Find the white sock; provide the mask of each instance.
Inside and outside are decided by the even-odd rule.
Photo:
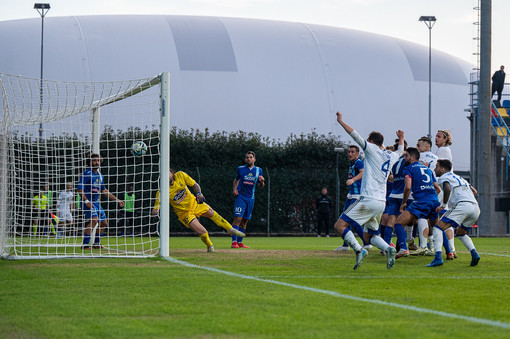
[[[436,227],[434,227],[433,230],[433,232],[434,252],[442,252],[442,243],[443,235],[442,230]]]
[[[458,239],[461,240],[461,241],[468,250],[469,251],[470,251],[476,248],[475,247],[473,243],[471,238],[466,234],[467,235],[462,236],[458,236]]]
[[[357,252],[361,250],[362,248],[361,246],[356,239],[352,231],[349,230],[344,236],[343,238],[346,243],[351,247],[352,247],[355,252]]]
[[[425,230],[428,234],[428,223],[426,219],[418,219],[418,227],[419,243],[419,247],[422,248],[426,248],[427,246],[427,238],[424,234]]]
[[[413,230],[414,226],[406,226],[407,239],[405,240],[409,243],[410,242],[414,242],[413,234]]]
[[[449,245],[451,252],[453,252],[455,251],[454,238],[454,231],[452,227],[450,227],[445,231],[447,232],[447,236]]]
[[[383,239],[383,238],[377,235],[375,235],[370,239],[370,243],[381,250],[387,250],[389,246]]]

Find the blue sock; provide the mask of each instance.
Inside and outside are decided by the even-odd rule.
[[[450,253],[451,251],[448,240],[446,233],[443,229],[442,231],[443,235],[443,245],[445,249],[446,254]]]
[[[243,237],[237,237],[237,241],[238,243],[242,243],[243,239]],[[244,233],[246,232],[246,229],[244,229],[239,226],[238,229],[240,231]]]
[[[406,232],[404,228],[401,224],[395,224],[394,228],[397,236],[397,242],[399,245],[401,249],[405,250],[409,249],[407,247],[406,239],[407,237]]]
[[[442,260],[442,253],[443,252],[439,251],[435,253],[435,259],[440,260]]]
[[[359,237],[362,239],[363,245],[367,245],[367,244],[364,239],[363,232],[364,232],[362,227],[359,225],[353,225],[354,228]]]
[[[237,242],[238,238],[237,235],[232,235],[232,242]],[[239,230],[239,226],[235,225],[232,225],[233,228],[237,230]]]
[[[86,234],[84,234],[83,244],[86,245],[88,245],[90,242],[91,236]]]
[[[383,237],[384,241],[389,244],[392,242],[393,230],[393,228],[389,226],[386,226],[385,229]]]
[[[100,244],[101,234],[97,234],[96,232],[94,244]]]

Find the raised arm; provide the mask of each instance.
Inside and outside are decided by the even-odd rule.
[[[396,134],[399,140],[399,143],[397,151],[401,156],[404,152],[404,131],[402,130],[397,130]]]
[[[353,139],[364,151],[366,148],[366,141],[358,134],[356,130],[343,121],[342,114],[343,113],[338,112],[336,113],[337,117],[337,120],[339,123],[344,129]]]
[[[337,115],[337,119],[338,123],[342,126],[347,133],[350,134],[354,131],[354,128],[353,128],[343,121],[342,113],[338,112],[335,114]]]

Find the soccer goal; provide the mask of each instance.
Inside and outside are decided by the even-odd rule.
[[[5,259],[26,259],[169,256],[169,196],[168,192],[169,160],[169,73],[163,73],[153,78],[111,82],[70,82],[42,80],[0,73],[0,255]],[[105,188],[117,198],[124,202],[124,206],[105,194],[100,194],[100,205],[104,212],[106,227],[90,223],[91,214],[82,207],[86,203],[77,192],[80,179],[90,167],[92,153],[101,155],[99,171],[103,176]],[[158,216],[152,214],[156,193],[161,189],[161,210]],[[89,247],[82,242],[88,235],[91,239]],[[92,184],[86,187],[99,187]]]

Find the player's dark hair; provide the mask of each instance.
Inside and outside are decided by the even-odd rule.
[[[250,154],[253,155],[254,158],[256,158],[256,155],[254,151],[249,151],[245,153],[247,154],[246,155]]]
[[[91,153],[89,157],[86,159],[86,163],[90,168],[91,164],[91,160],[97,158],[101,159],[100,160],[100,164],[102,164],[103,160],[101,156],[100,155],[95,153]]]
[[[394,150],[397,150],[399,145],[400,140],[398,139],[399,138],[395,139]],[[404,140],[404,150],[406,150],[408,146],[407,141]]]
[[[349,148],[351,148],[355,149],[358,154],[360,151],[359,147],[356,145],[349,145]]]
[[[448,172],[450,172],[452,169],[452,162],[450,160],[446,159],[441,159],[437,160],[437,165],[444,169]]]
[[[410,156],[416,158],[414,159],[419,160],[420,158],[420,153],[417,148],[413,147],[408,147],[406,151]]]
[[[419,139],[417,140],[420,141],[427,143],[430,147],[432,146],[432,142],[431,139],[426,136],[424,136]]]
[[[378,146],[382,146],[384,141],[384,137],[380,132],[372,131],[369,135],[367,141],[371,141]]]

